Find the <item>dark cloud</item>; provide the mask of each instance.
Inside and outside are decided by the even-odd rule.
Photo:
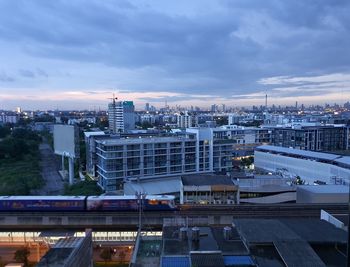
[[[36,74],[43,77],[48,78],[48,76],[47,72],[46,72],[43,70],[39,68],[36,69]]]
[[[132,70],[147,69],[147,74],[135,89],[126,84],[123,89],[143,91],[169,91],[187,94],[209,94],[213,91],[222,97],[227,97],[234,94],[243,95],[273,88],[273,86],[255,82],[264,77],[287,75],[293,76],[315,73],[319,74],[350,71],[350,54],[348,50],[350,46],[350,1],[328,0],[283,1],[275,0],[260,1],[256,0],[216,1],[217,9],[198,12],[195,8],[189,12],[172,12],[170,7],[163,12],[155,8],[158,3],[152,1],[145,5],[138,1],[60,0],[51,1],[39,0],[0,1],[0,41],[18,44],[25,53],[36,58],[54,59],[84,64],[96,63],[107,66]],[[39,69],[20,74],[25,77],[38,76],[48,77],[47,72]],[[205,6],[205,2],[197,1],[197,6]],[[1,74],[0,79],[4,80],[5,74]],[[174,98],[178,100],[184,100],[180,97]]]
[[[23,77],[28,78],[35,78],[35,73],[29,70],[24,69],[20,69],[22,70],[19,70],[19,74]]]
[[[6,74],[6,72],[2,71],[0,71],[0,82],[14,82],[15,80],[16,79]]]

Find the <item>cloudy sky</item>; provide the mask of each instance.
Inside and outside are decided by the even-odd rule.
[[[196,106],[204,107],[214,103],[232,106],[245,106],[264,103],[265,92],[269,97],[269,102],[279,105],[299,103],[327,103],[350,101],[350,1],[346,0],[263,0],[178,0],[174,1],[152,0],[0,0],[0,109],[13,109],[17,106],[32,109],[105,108],[113,92],[121,99],[135,101],[137,107],[143,107],[146,101],[160,108],[167,101],[169,105]]]

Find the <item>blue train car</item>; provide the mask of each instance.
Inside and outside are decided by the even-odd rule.
[[[138,211],[138,201],[136,197],[131,195],[132,196],[92,196],[88,197],[86,203],[86,207],[88,211]],[[150,195],[143,199],[143,210],[148,211],[171,210],[175,210],[174,197],[172,196],[164,196]]]
[[[0,196],[0,211],[85,211],[85,196]]]

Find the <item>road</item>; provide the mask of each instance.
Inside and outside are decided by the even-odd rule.
[[[37,190],[33,190],[32,195],[59,195],[63,194],[64,188],[64,182],[58,172],[59,164],[55,155],[52,149],[45,139],[40,145],[39,148],[41,156],[41,160],[40,165],[41,166],[43,179],[45,180],[45,184],[42,188]]]
[[[36,243],[26,244],[19,244],[15,245],[12,243],[1,243],[0,246],[0,255],[3,262],[15,262],[14,257],[16,251],[26,246],[28,246],[30,253],[28,259],[31,262],[38,262],[43,255],[48,251],[48,247],[43,245],[40,245]]]

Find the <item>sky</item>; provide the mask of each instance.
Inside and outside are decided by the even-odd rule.
[[[350,1],[346,0],[254,0],[178,0],[174,1],[160,0],[53,0],[0,0],[0,109],[13,109],[18,106],[24,109],[105,109],[113,92],[120,100],[133,100],[139,109],[147,102],[157,107],[179,105],[186,107],[192,106],[207,107],[215,103],[235,107],[264,104],[265,94],[268,94],[268,104],[285,105],[294,105],[295,101],[306,104],[342,103],[350,99]]]

